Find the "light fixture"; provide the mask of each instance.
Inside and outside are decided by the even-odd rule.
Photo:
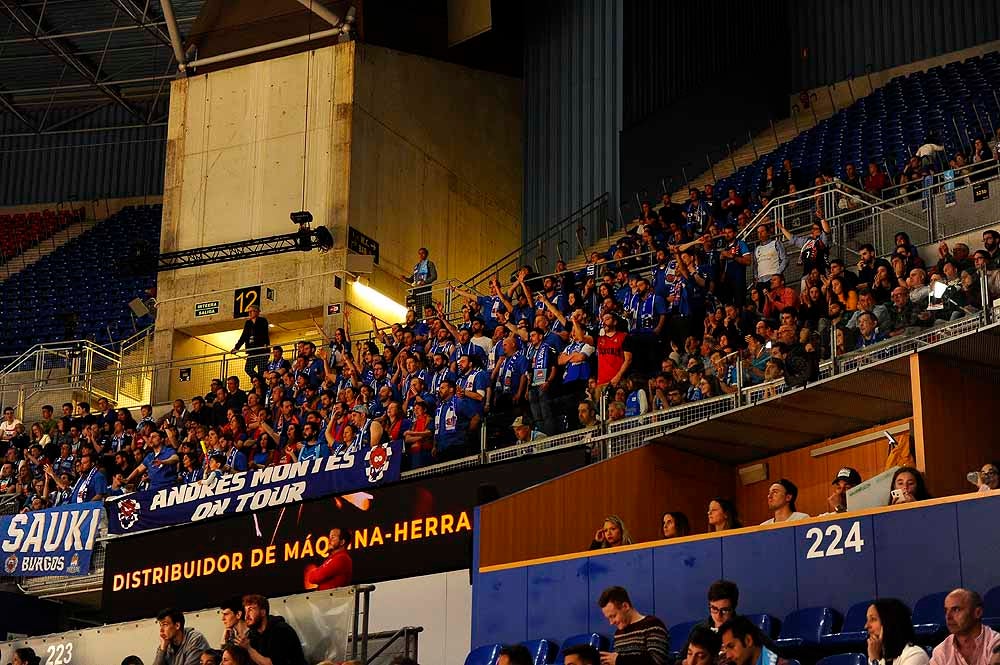
[[[362,302],[366,305],[366,309],[377,315],[383,313],[387,315],[384,318],[400,322],[405,320],[407,308],[394,300],[370,287],[355,280],[352,286],[358,301]]]

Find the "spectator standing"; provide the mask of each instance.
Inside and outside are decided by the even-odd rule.
[[[15,417],[13,408],[8,406],[4,408],[3,415],[3,419],[0,423],[0,444],[7,445],[15,435],[17,426],[23,423]]]
[[[248,316],[241,335],[234,346],[231,352],[235,354],[241,347],[245,347],[247,355],[245,370],[248,376],[263,379],[263,371],[267,366],[270,348],[269,327],[267,319],[261,316],[259,306],[252,305],[247,308]]]
[[[960,588],[952,591],[945,599],[945,617],[949,636],[936,647],[930,660],[931,665],[988,665],[995,649],[1000,647],[1000,634],[982,623],[983,609],[983,601],[979,594],[974,591]]]
[[[186,628],[183,614],[180,610],[169,608],[158,613],[157,620],[159,627],[160,643],[154,656],[153,665],[199,665],[201,654],[210,648],[203,634],[191,628]]]
[[[269,614],[269,600],[261,595],[250,594],[244,597],[244,609],[248,630],[247,635],[238,641],[237,645],[248,650],[251,658],[256,665],[306,665],[307,662],[303,652],[301,642],[294,628],[285,621],[283,617]]]
[[[404,275],[400,277],[413,287],[413,295],[414,307],[418,310],[431,303],[431,285],[438,280],[438,274],[434,262],[429,259],[429,250],[422,247],[418,251],[418,261],[415,265],[410,276]]]
[[[334,527],[329,532],[330,553],[323,564],[307,572],[307,582],[317,586],[319,590],[326,590],[339,588],[350,584],[353,576],[353,565],[351,557],[347,550],[351,539],[351,534],[348,529],[341,527]]]
[[[772,237],[766,224],[762,223],[757,227],[758,244],[753,253],[756,283],[756,287],[762,298],[770,289],[770,281],[772,276],[777,275],[783,276],[787,263],[787,257],[782,241],[778,238]]]
[[[614,586],[606,589],[601,593],[598,604],[610,625],[616,628],[614,636],[614,652],[600,652],[602,665],[663,665],[669,661],[669,638],[667,628],[661,620],[654,616],[644,616],[635,609],[627,592],[623,587]]]
[[[620,328],[621,321],[614,313],[604,313],[601,318],[602,330],[599,335],[597,344],[598,366],[598,386],[609,385],[616,387],[627,374],[632,364],[633,356],[632,344],[626,332]]]
[[[794,510],[798,492],[797,486],[789,480],[783,478],[770,486],[767,496],[768,508],[774,516],[761,524],[765,525],[807,519],[810,515]]]
[[[719,630],[722,645],[721,652],[727,662],[733,665],[788,665],[788,661],[780,657],[765,646],[761,635],[759,631],[750,620],[742,616],[735,616],[726,622]]]
[[[126,484],[130,483],[141,477],[143,473],[147,473],[149,477],[149,489],[156,490],[167,488],[176,484],[177,474],[177,465],[179,458],[174,448],[164,445],[164,434],[159,431],[153,431],[147,436],[152,449],[144,458],[142,462],[132,471],[126,479]]]
[[[867,610],[865,629],[868,633],[867,650],[870,665],[928,665],[928,654],[920,647],[915,645],[916,639],[911,621],[911,613],[904,603],[894,598],[888,598],[875,601]]]

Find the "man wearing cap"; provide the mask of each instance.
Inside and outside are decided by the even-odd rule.
[[[519,416],[513,421],[512,426],[515,437],[514,445],[530,442],[547,436],[543,432],[536,430],[523,416]]]
[[[839,469],[832,482],[833,492],[827,499],[828,507],[831,512],[845,512],[847,508],[846,496],[848,491],[862,482],[862,478],[856,469],[849,467],[844,467]]]
[[[230,353],[235,353],[245,345],[247,356],[245,370],[248,376],[262,378],[262,372],[267,364],[270,344],[269,333],[269,325],[267,319],[260,315],[260,308],[256,305],[252,305],[247,308],[248,318],[244,325],[242,333]]]
[[[360,450],[365,451],[369,448],[382,442],[384,433],[383,428],[380,422],[369,418],[369,413],[367,408],[363,404],[358,404],[352,408],[350,414],[352,425],[356,428],[358,435],[355,440],[359,443]]]
[[[761,524],[766,525],[784,522],[806,519],[809,515],[795,510],[795,503],[798,493],[797,485],[788,480],[783,478],[770,486],[767,496],[768,508],[774,516]]]

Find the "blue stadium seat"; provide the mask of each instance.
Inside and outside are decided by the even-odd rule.
[[[944,599],[949,592],[939,592],[924,596],[917,601],[913,608],[912,619],[915,632],[918,638],[930,639],[939,636],[945,631]]]
[[[673,653],[678,652],[686,642],[689,635],[694,626],[701,622],[702,620],[692,621],[676,624],[669,628],[669,650]]]
[[[866,654],[854,653],[844,653],[825,657],[819,660],[815,665],[868,665],[868,659]]]
[[[555,660],[556,663],[562,663],[563,659],[562,652],[567,648],[583,644],[588,644],[601,651],[611,651],[613,642],[610,638],[598,633],[585,633],[571,636],[566,638],[562,643],[558,654]]]
[[[533,665],[548,665],[554,663],[559,649],[558,643],[547,639],[539,639],[535,640],[531,640],[521,643],[530,651]]]
[[[984,601],[983,622],[995,629],[1000,628],[1000,586],[990,589],[984,596]]]
[[[746,616],[767,638],[771,639],[775,638],[780,628],[781,623],[778,619],[767,614],[754,614]]]
[[[836,630],[837,614],[832,608],[824,607],[814,607],[801,609],[790,613],[783,622],[779,636],[774,643],[779,647],[794,648],[819,646],[822,636],[831,634]]]
[[[823,636],[821,643],[825,646],[835,646],[839,648],[864,643],[867,639],[867,633],[865,626],[867,619],[867,611],[873,601],[865,601],[851,606],[846,615],[840,632]]]
[[[502,645],[498,644],[490,644],[478,647],[469,652],[465,661],[465,665],[496,665]]]

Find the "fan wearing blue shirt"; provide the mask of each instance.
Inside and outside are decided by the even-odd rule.
[[[434,446],[432,454],[437,462],[447,461],[465,456],[470,452],[467,442],[467,434],[479,417],[469,410],[466,400],[458,399],[455,392],[456,385],[453,379],[447,378],[441,381],[439,392],[439,401],[434,424]]]
[[[132,483],[144,473],[148,474],[149,480],[149,488],[154,491],[170,487],[176,484],[177,478],[177,465],[179,461],[179,457],[173,448],[164,444],[165,437],[162,432],[155,430],[148,435],[149,441],[153,449],[135,469],[131,472],[126,480],[126,484]]]
[[[489,376],[483,370],[478,367],[478,355],[475,359],[464,353],[458,360],[459,375],[456,381],[456,393],[470,411],[474,412],[481,416],[484,412],[486,395],[489,384]]]
[[[325,439],[319,439],[320,429],[318,425],[307,421],[302,425],[303,439],[297,458],[300,461],[310,460],[329,457],[331,453],[330,449]]]

